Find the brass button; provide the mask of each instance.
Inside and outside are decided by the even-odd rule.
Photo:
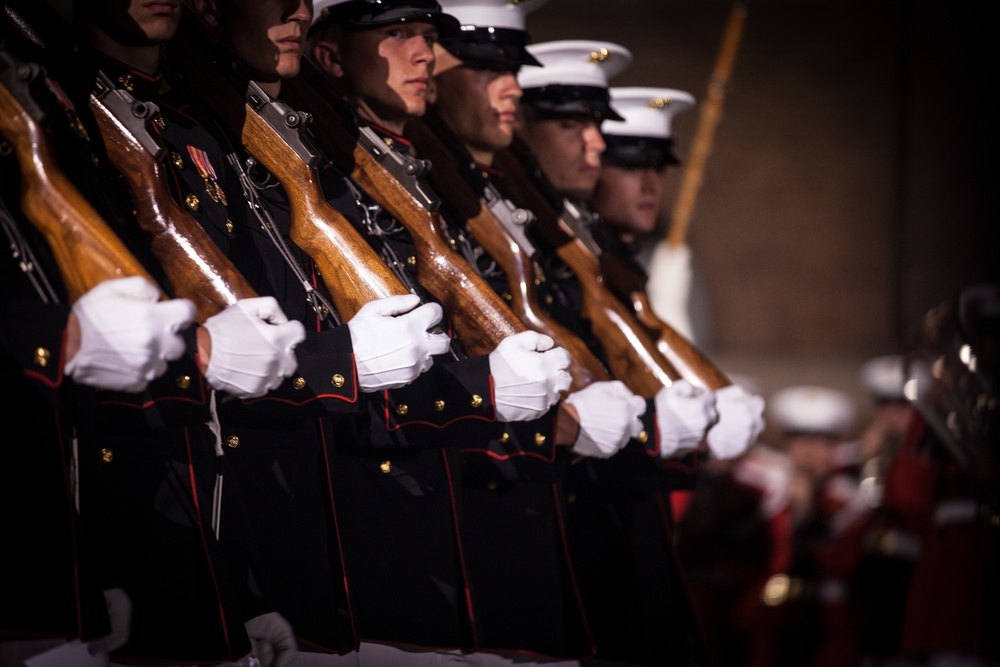
[[[513,298],[511,294],[508,292],[502,292],[501,295],[504,300],[508,302],[511,302]]]
[[[184,161],[182,155],[176,152],[172,152],[171,157],[173,165],[178,169],[184,169]]]
[[[379,468],[381,472],[387,474],[391,472],[392,468],[391,460],[386,460],[379,463]]]
[[[645,444],[648,442],[649,436],[647,431],[643,430],[642,429],[636,438],[640,444]]]
[[[238,447],[240,443],[238,436],[232,435],[227,437],[226,443],[228,447],[234,449]]]
[[[293,389],[300,390],[306,387],[306,381],[304,377],[298,376],[292,382]]]
[[[407,414],[409,409],[407,405],[402,403],[396,406],[396,413],[401,416]]]
[[[417,262],[417,260],[415,256],[411,255],[412,256],[407,257],[407,264],[411,266],[415,266]]]
[[[510,437],[509,433],[508,432],[504,432],[497,441],[501,444],[505,444],[509,441]]]
[[[445,407],[445,402],[442,400],[436,400],[434,403],[434,409],[439,412],[443,411]]]
[[[188,208],[192,211],[198,211],[199,207],[199,201],[198,197],[193,194],[188,194],[185,198],[185,203]]]
[[[183,389],[188,389],[191,384],[191,377],[187,375],[181,375],[176,380],[176,384],[178,388]]]
[[[331,382],[334,387],[339,388],[343,387],[346,381],[344,376],[338,373],[332,376]]]
[[[328,307],[324,304],[320,304],[320,314],[322,318],[326,318],[328,317],[330,312]]]
[[[577,499],[575,494],[571,493],[567,493],[566,500],[568,504],[571,504],[575,503]]]
[[[35,349],[34,358],[34,363],[42,367],[46,367],[51,357],[51,352],[47,349],[43,347],[39,347]]]
[[[107,448],[102,448],[99,453],[100,459],[104,463],[110,463],[113,461],[114,457],[113,451]]]
[[[801,592],[802,586],[802,580],[797,578],[792,578],[785,574],[775,574],[770,577],[765,584],[762,594],[762,601],[768,606],[777,606],[782,604],[791,598],[795,597]]]
[[[225,224],[225,228],[227,232],[232,233],[234,229],[234,225],[231,220],[227,219]]]
[[[545,297],[545,301],[546,305],[552,305],[552,304],[554,300],[553,296],[549,294],[548,293]]]
[[[477,408],[481,406],[483,400],[481,396],[477,394],[473,394],[470,399],[470,404],[473,408]]]
[[[534,441],[536,446],[540,446],[544,445],[547,439],[544,435],[540,433],[536,433],[534,437]]]
[[[497,487],[497,483],[495,481],[491,480],[486,485],[487,489],[491,491],[495,491]]]

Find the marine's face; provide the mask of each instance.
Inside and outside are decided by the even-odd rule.
[[[214,0],[218,13],[218,26],[228,44],[254,80],[262,82],[280,81],[296,75],[299,71],[305,38],[312,19],[312,0]]]
[[[592,196],[601,172],[601,156],[607,147],[601,135],[598,123],[588,116],[579,116],[550,119],[526,118],[519,128],[522,137],[535,154],[543,171],[554,187],[565,197],[577,200],[589,200]]]
[[[785,444],[788,455],[794,467],[814,480],[822,479],[833,469],[836,440],[826,435],[800,433],[788,437]]]
[[[180,0],[103,0],[93,4],[90,10],[93,23],[119,43],[128,46],[144,46],[166,42],[174,36],[179,25],[181,10]]]
[[[648,234],[655,231],[663,187],[662,172],[650,167],[626,167],[610,164],[604,164],[591,203],[593,210],[598,213],[607,224],[620,234]]]
[[[475,66],[461,65],[436,76],[437,90],[436,111],[480,163],[491,164],[493,155],[511,144],[513,139],[517,108],[523,93],[513,71]]]
[[[421,116],[425,113],[435,58],[432,46],[437,40],[437,28],[428,22],[405,22],[354,32],[343,32],[336,48],[336,62],[330,73],[343,78],[349,95],[356,101],[363,116],[390,129],[396,129],[409,118]]]

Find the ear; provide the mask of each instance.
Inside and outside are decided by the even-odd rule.
[[[186,4],[190,9],[210,26],[217,29],[220,24],[220,13],[219,2],[216,0],[188,0]]]
[[[322,70],[335,77],[340,78],[345,74],[340,59],[339,46],[336,42],[328,41],[317,41],[313,47],[312,52],[313,59]]]

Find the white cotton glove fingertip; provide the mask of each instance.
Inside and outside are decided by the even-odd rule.
[[[607,458],[615,454],[643,430],[640,418],[645,411],[646,401],[629,391],[621,381],[595,382],[581,390],[571,394],[564,400],[576,409],[579,419],[580,433],[571,449],[575,454],[597,458]]]
[[[293,349],[305,339],[305,328],[299,321],[289,321],[273,297],[255,297],[239,300],[219,313],[207,319],[204,324],[212,339],[212,350],[205,375],[207,383],[214,388],[244,399],[261,396],[278,387],[284,378],[294,373],[298,365]]]
[[[685,380],[680,379],[659,391],[654,398],[656,410],[656,423],[658,431],[661,457],[666,458],[682,451],[696,448],[705,437],[707,430],[719,419],[715,406],[715,398],[712,393]]]
[[[442,312],[440,305],[431,302],[418,307],[420,300],[416,295],[408,294],[387,297],[365,304],[347,324],[351,335],[359,387],[367,393],[406,386],[432,366],[434,356],[446,352],[450,346],[450,339],[446,334],[427,331],[441,322]]]
[[[498,418],[505,422],[528,421],[539,418],[559,400],[561,387],[565,385],[564,370],[557,368],[567,359],[553,350],[554,342],[551,338],[533,331],[524,331],[509,336],[500,342],[489,356],[491,373],[493,378],[494,401]],[[547,356],[556,353],[553,357]]]
[[[150,381],[162,374],[167,369],[167,363],[182,356],[185,350],[184,340],[177,332],[192,323],[195,312],[194,304],[186,299],[159,301],[160,289],[141,276],[103,281],[76,300],[71,309],[80,327],[80,348],[64,368],[67,375],[79,383],[114,390],[136,392],[144,390]]]
[[[127,593],[122,588],[104,589],[103,594],[105,599],[111,630],[105,641],[108,651],[114,651],[127,644],[130,636],[132,612],[132,603]]]
[[[762,397],[750,394],[738,385],[731,385],[716,391],[717,404],[719,415],[719,422],[708,432],[707,441],[712,454],[718,459],[729,459],[739,456],[755,443],[765,425],[763,417],[764,401]]]
[[[251,643],[254,654],[260,662],[262,667],[286,667],[293,662],[298,653],[297,644],[292,627],[288,621],[277,612],[269,612],[251,619],[244,624]]]

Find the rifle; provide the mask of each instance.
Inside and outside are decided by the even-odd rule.
[[[482,199],[468,181],[454,154],[424,121],[410,120],[407,124],[407,133],[419,153],[434,164],[430,174],[431,183],[467,222],[475,239],[504,270],[510,290],[512,310],[532,329],[550,336],[556,343],[570,352],[571,360],[569,371],[573,379],[573,391],[596,381],[611,379],[609,373],[581,339],[556,321],[539,306],[534,286],[536,273],[534,262],[537,250],[524,232],[533,217],[530,211],[518,208],[500,194],[492,184],[486,183]]]
[[[581,314],[590,321],[596,336],[604,346],[613,375],[624,383],[636,394],[649,398],[681,375],[659,351],[651,337],[636,320],[634,316],[607,287],[598,259],[600,250],[587,229],[581,224],[579,211],[564,199],[561,213],[554,208],[552,196],[542,192],[529,176],[526,168],[512,147],[497,153],[494,165],[504,173],[503,188],[512,201],[529,209],[535,214],[535,230],[555,250],[557,254],[575,273],[583,289],[583,308]]]
[[[625,304],[631,306],[637,320],[655,339],[657,348],[678,371],[682,377],[694,384],[714,391],[731,384],[729,378],[688,339],[654,314],[645,290],[645,279],[625,259],[615,252],[599,251],[601,269],[612,292]]]
[[[21,208],[28,220],[39,229],[51,248],[67,290],[70,301],[74,301],[102,281],[122,277],[143,276],[156,285],[155,281],[93,207],[64,175],[55,159],[45,125],[51,120],[41,104],[46,75],[45,69],[34,63],[22,62],[6,51],[0,50],[0,132],[16,153],[21,173]]]
[[[527,330],[527,326],[489,285],[445,239],[438,209],[440,201],[426,181],[428,163],[389,149],[371,128],[361,122],[341,104],[335,102],[340,98],[333,83],[308,57],[304,57],[299,75],[283,84],[284,95],[299,106],[313,111],[315,136],[329,158],[345,173],[349,174],[370,197],[398,220],[410,233],[416,248],[418,281],[442,303],[451,316],[457,336],[471,354],[488,353],[507,335]]]
[[[177,296],[191,299],[197,306],[196,320],[203,322],[238,299],[256,296],[255,291],[194,218],[181,208],[170,195],[167,187],[164,160],[168,150],[148,130],[147,121],[159,111],[155,104],[137,101],[127,91],[117,88],[103,72],[99,72],[96,87],[90,98],[90,106],[102,135],[110,160],[128,182],[136,204],[138,222],[152,237],[152,251],[162,265]]]
[[[243,73],[236,62],[221,46],[220,38],[195,17],[184,22],[170,46],[170,59],[232,135],[238,137],[251,156],[276,177],[286,191],[290,205],[291,235],[294,242],[314,260],[341,317],[347,321],[366,303],[380,298],[411,293],[348,220],[328,203],[321,190],[318,169],[322,157],[306,130],[312,117],[270,97]]]

